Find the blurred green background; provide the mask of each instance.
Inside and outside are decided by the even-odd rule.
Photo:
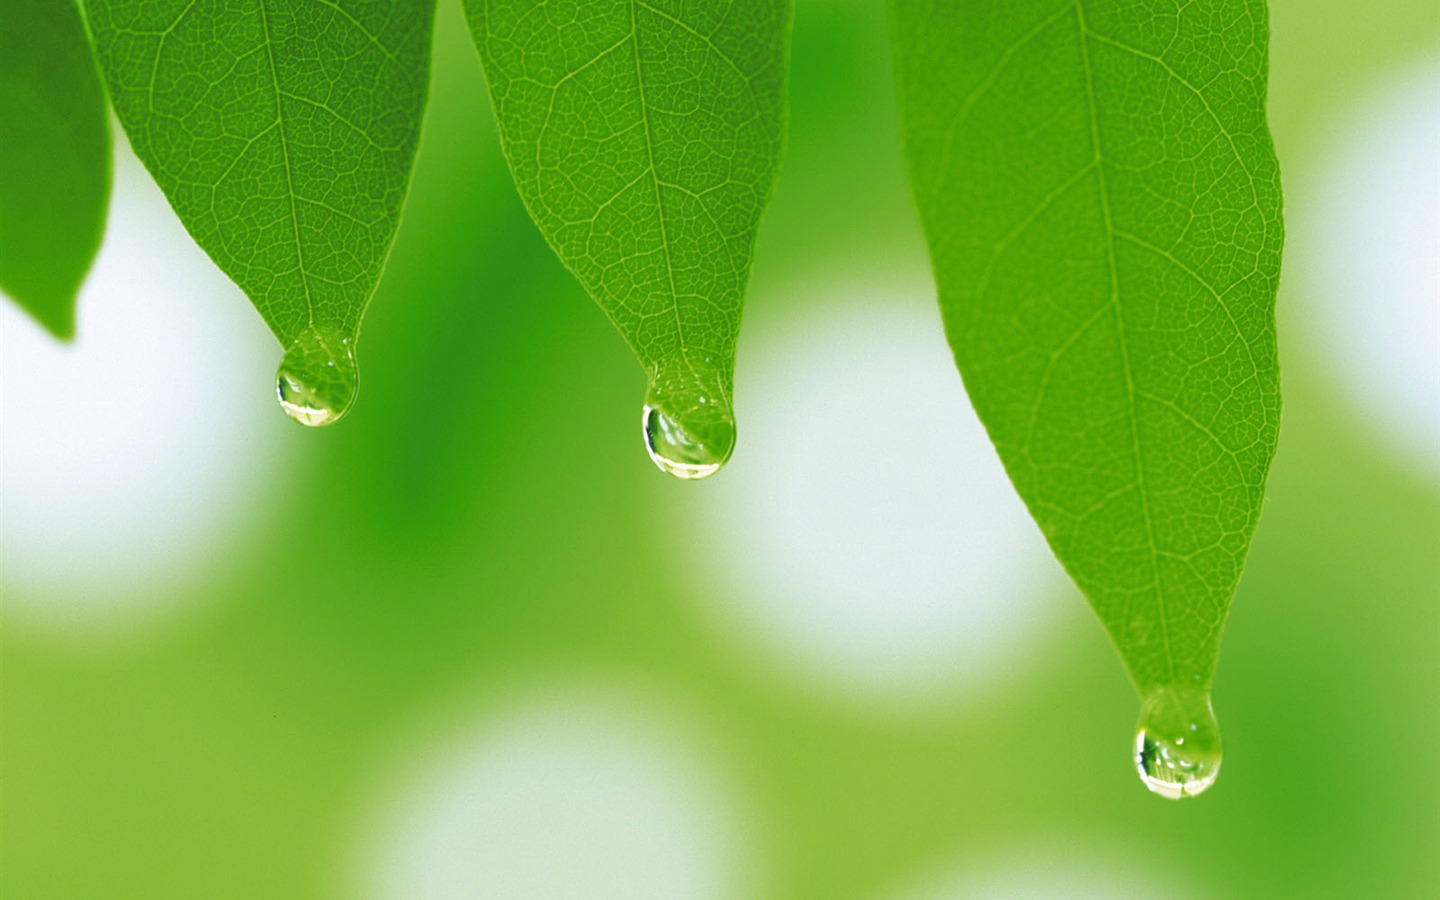
[[[1420,324],[1422,419],[1435,414],[1435,231],[1420,235],[1419,282],[1366,280],[1366,235],[1350,235],[1355,170],[1382,178],[1386,121],[1410,122],[1434,137],[1440,101],[1440,14],[1431,0],[1272,0],[1272,124],[1285,175],[1289,243],[1280,301],[1286,414],[1266,510],[1229,624],[1215,699],[1227,742],[1223,776],[1207,796],[1177,805],[1147,794],[1128,761],[1137,702],[1115,655],[1074,590],[1048,574],[988,650],[982,627],[954,649],[982,662],[935,676],[906,669],[907,637],[936,619],[923,608],[878,651],[800,611],[788,632],[743,611],[788,603],[786,590],[738,587],[723,574],[754,561],[725,532],[766,516],[764,441],[747,442],[747,372],[805,366],[776,335],[820,335],[861,297],[872,315],[930,316],[923,247],[903,183],[884,8],[877,0],[797,0],[789,150],[757,253],[739,365],[740,444],[731,470],[702,485],[671,482],[645,459],[638,429],[644,377],[610,327],[541,242],[510,185],[457,2],[441,0],[430,110],[404,225],[365,325],[360,402],[340,427],[308,433],[284,420],[268,389],[279,350],[232,290],[179,291],[184,316],[153,318],[107,358],[89,361],[107,304],[159,302],[154,272],[120,291],[99,270],[82,298],[76,347],[52,348],[13,309],[4,317],[3,545],[0,549],[0,892],[5,898],[898,897],[1043,896],[1438,896],[1440,881],[1440,460],[1392,427],[1384,393],[1343,361],[1371,317]],[[927,435],[856,417],[849,399],[815,396],[821,422],[874,434],[898,477],[945,480],[915,460],[948,459]],[[155,420],[115,424],[126,369],[144,358],[162,367],[141,385]],[[36,472],[63,458],[91,493],[33,500]],[[74,403],[59,402],[35,355],[79,373]],[[821,433],[803,460],[823,475],[837,447]],[[925,530],[922,512],[898,503],[874,513]],[[212,342],[197,354],[165,356],[198,327]],[[969,417],[957,375],[945,417]],[[1426,165],[1415,195],[1434,198],[1436,169]],[[872,614],[906,614],[903,590]],[[825,560],[806,549],[788,579]],[[120,181],[144,179],[123,159]],[[1357,256],[1360,275],[1334,274]]]

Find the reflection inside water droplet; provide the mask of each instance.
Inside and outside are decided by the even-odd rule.
[[[643,423],[646,445],[650,457],[660,469],[678,478],[689,480],[704,478],[716,472],[725,464],[734,448],[736,432],[733,421],[729,420],[704,423],[683,423],[659,407],[647,404],[643,411]]]
[[[1212,786],[1218,775],[1222,759],[1220,730],[1212,708],[1208,690],[1161,688],[1148,695],[1143,704],[1135,741],[1135,762],[1141,780],[1150,791],[1171,799],[1181,799],[1198,795]]]
[[[707,365],[696,367],[682,360],[660,369],[652,378],[642,416],[644,440],[651,459],[662,470],[680,479],[695,480],[712,475],[727,462],[736,444],[736,425],[728,400],[727,381],[716,367]]]
[[[311,327],[302,332],[287,350],[277,372],[277,392],[280,404],[288,416],[304,425],[314,427],[332,424],[344,416],[353,404],[358,388],[358,373],[352,339]]]

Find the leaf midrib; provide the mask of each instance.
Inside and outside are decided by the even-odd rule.
[[[1125,381],[1136,476],[1136,488],[1139,496],[1149,544],[1152,584],[1155,594],[1163,648],[1170,682],[1175,680],[1175,663],[1170,643],[1168,614],[1165,607],[1165,596],[1160,580],[1158,558],[1160,552],[1156,541],[1139,435],[1135,385],[1126,328],[1120,294],[1115,246],[1116,233],[1110,206],[1110,196],[1100,135],[1098,107],[1088,44],[1090,33],[1086,23],[1082,0],[1075,0],[1074,8],[1078,24],[1080,50],[1085,76],[1094,161],[1106,238],[1107,258],[1111,284],[1111,304],[1114,311]]]
[[[634,57],[642,125],[646,140],[648,171],[652,182],[670,293],[670,310],[674,319],[682,359],[694,371],[689,361],[684,332],[679,312],[678,291],[675,283],[674,266],[668,234],[660,181],[655,164],[654,137],[650,122],[640,52],[638,17],[639,0],[630,0],[631,22],[631,40]]]
[[[297,270],[300,276],[306,302],[307,324],[312,329],[315,325],[315,311],[310,286],[309,274],[306,269],[296,206],[296,196],[289,147],[289,142],[284,123],[283,103],[284,97],[280,85],[273,49],[274,43],[269,21],[269,15],[265,0],[256,0],[260,11],[276,106],[276,126],[278,131],[287,183],[287,197],[297,258]]]

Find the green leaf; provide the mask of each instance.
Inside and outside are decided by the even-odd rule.
[[[307,424],[328,424],[342,416],[353,400],[356,384],[354,349],[364,311],[380,277],[400,220],[426,99],[433,0],[306,0],[86,0],[96,48],[115,108],[132,144],[197,243],[246,292],[276,337],[288,348],[278,381],[282,404],[292,416]]]
[[[670,0],[566,0],[538,5],[531,0],[466,0],[470,26],[486,72],[505,152],[521,197],[548,242],[622,334],[650,377],[645,419],[647,443],[657,464],[679,477],[702,477],[718,469],[734,447],[732,386],[736,342],[758,224],[774,183],[783,144],[789,6],[786,0],[737,0],[731,3],[684,3]]]
[[[76,295],[100,244],[110,189],[112,158],[104,97],[78,9],[70,0],[7,0],[4,29],[0,29],[0,287],[57,338],[68,339],[74,332]]]
[[[1267,23],[1262,0],[1031,0],[1001,3],[894,0],[908,165],[928,240],[949,339],[968,390],[1017,488],[1060,560],[1089,599],[1117,646],[1138,689],[1157,704],[1193,712],[1213,680],[1221,632],[1259,514],[1280,416],[1274,309],[1283,236],[1278,168],[1265,121]]]

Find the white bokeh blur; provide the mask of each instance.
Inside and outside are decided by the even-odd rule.
[[[932,290],[925,284],[866,283],[861,278],[777,323],[749,320],[736,374],[740,443],[728,469],[677,499],[684,513],[672,529],[681,552],[707,576],[713,614],[750,649],[789,663],[801,677],[835,697],[890,709],[988,693],[1023,670],[1064,596],[1058,567],[1012,486],[968,401],[946,344]]]
[[[194,243],[122,139],[117,138],[114,186],[104,244],[79,298],[77,336],[71,345],[55,341],[7,300],[0,303],[0,586],[6,623],[71,635],[118,634],[163,618],[196,592],[186,590],[194,578],[222,563],[236,531],[255,519],[257,505],[274,492],[278,430],[284,424],[268,382],[279,352],[246,299]]]
[[[1080,900],[1150,900],[1155,897],[1170,900],[1189,900],[1208,895],[1189,884],[1171,868],[1158,866],[1148,858],[1128,856],[1113,848],[1079,839],[1085,846],[1077,846],[1074,833],[1058,834],[1049,844],[988,851],[978,858],[972,856],[913,879],[904,888],[889,895],[892,900]]]
[[[1320,194],[1313,233],[1299,233],[1293,258],[1286,262],[1305,274],[1306,288],[1317,296],[1321,352],[1343,389],[1345,398],[1405,465],[1440,477],[1440,59],[1433,59],[1374,85],[1351,110],[1344,136],[1335,143],[1328,164],[1315,181]]]
[[[670,728],[657,704],[618,690],[589,687],[534,690],[498,709],[488,707],[447,726],[449,735],[402,752],[395,775],[382,780],[395,786],[380,802],[360,846],[362,894],[376,900],[717,900],[746,895],[740,830],[731,789],[712,767],[709,753],[681,727]]]

